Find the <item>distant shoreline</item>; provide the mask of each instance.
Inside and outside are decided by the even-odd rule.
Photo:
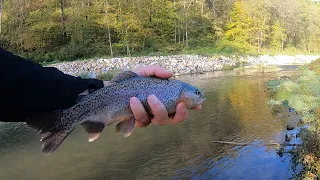
[[[98,58],[90,60],[64,62],[48,65],[48,66],[57,68],[65,73],[72,75],[78,75],[82,73],[102,74],[113,71],[130,70],[143,66],[159,65],[169,70],[173,71],[175,75],[179,75],[197,73],[232,69],[242,67],[254,66],[259,68],[263,67],[266,68],[274,66],[293,65],[302,65],[310,63],[320,57],[315,55],[297,55],[293,56],[287,55],[274,55],[276,56],[266,55],[253,56],[247,55],[237,56],[233,55],[229,56],[218,56],[210,57],[198,55],[170,55],[166,56],[150,56],[132,57],[110,58]]]

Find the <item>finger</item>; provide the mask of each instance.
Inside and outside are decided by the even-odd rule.
[[[178,104],[176,110],[176,112],[171,121],[170,124],[175,124],[179,123],[183,121],[187,118],[188,114],[188,113],[185,103],[182,102]]]
[[[169,120],[167,111],[165,107],[162,103],[156,96],[152,95],[151,94],[148,98],[148,103],[150,107],[151,108],[154,115],[154,118],[150,121],[153,123],[159,125],[164,125],[168,123],[168,119]]]
[[[157,65],[153,66],[142,67],[137,69],[136,68],[135,73],[136,73],[141,76],[154,76],[162,78],[169,78],[173,76],[173,72],[165,69],[164,68]]]
[[[141,103],[136,97],[132,97],[131,99],[130,97],[130,107],[133,113],[136,120],[136,126],[139,127],[144,127],[148,126],[151,122],[148,114],[145,110],[143,105]]]

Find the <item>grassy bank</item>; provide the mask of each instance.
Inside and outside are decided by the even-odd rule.
[[[272,92],[272,99],[268,102],[272,105],[283,104],[287,106],[292,107],[302,116],[302,122],[304,126],[299,134],[303,141],[301,148],[297,148],[294,152],[296,156],[296,162],[304,165],[304,171],[300,174],[301,178],[308,179],[320,179],[320,133],[319,135],[320,125],[320,59],[319,59],[310,64],[300,68],[301,74],[297,77],[283,77],[279,79],[267,82],[269,87]]]

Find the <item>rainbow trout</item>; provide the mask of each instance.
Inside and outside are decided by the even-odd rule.
[[[48,114],[43,114],[27,119],[26,122],[29,126],[38,130],[39,134],[41,134],[42,152],[48,154],[54,152],[65,139],[74,129],[76,126],[81,125],[89,135],[88,142],[98,139],[105,126],[118,122],[116,126],[116,132],[121,132],[124,137],[128,137],[133,132],[135,124],[135,120],[132,112],[130,108],[130,97],[137,97],[141,102],[149,114],[153,114],[147,102],[147,96],[154,94],[164,104],[169,114],[175,113],[176,107],[179,102],[185,102],[187,108],[191,109],[203,103],[205,99],[203,93],[197,88],[191,85],[181,81],[172,79],[163,79],[155,77],[142,77],[131,71],[123,71],[117,75],[111,80],[112,84],[96,91],[86,96],[79,102],[70,108],[53,112]]]

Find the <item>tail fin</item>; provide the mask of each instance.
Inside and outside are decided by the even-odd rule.
[[[61,110],[62,111],[58,111],[51,113],[38,115],[33,117],[26,120],[26,123],[31,127],[38,130],[38,133],[41,134],[41,138],[40,142],[42,143],[42,147],[41,148],[43,153],[48,154],[54,152],[65,139],[73,130],[74,129],[65,129],[63,125],[61,124],[62,120],[61,119],[63,111]]]
[[[55,151],[65,139],[72,131],[72,130],[68,132],[48,132],[43,135],[40,141],[42,142],[42,146],[41,148],[43,153],[45,154],[49,154]]]

